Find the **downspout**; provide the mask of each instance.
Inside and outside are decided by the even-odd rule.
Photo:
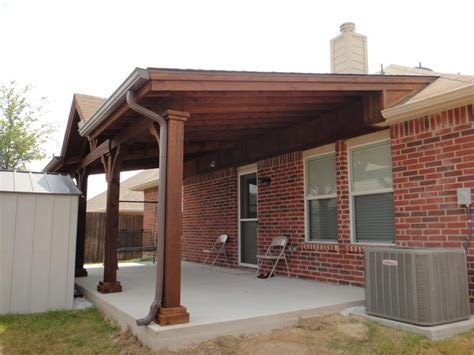
[[[136,102],[132,91],[128,91],[126,97],[126,101],[130,109],[158,123],[160,127],[159,148],[159,200],[157,212],[158,218],[157,254],[156,271],[155,295],[147,316],[136,320],[137,326],[146,326],[156,319],[157,314],[162,302],[164,269],[164,243],[165,221],[166,189],[167,132],[167,122],[162,116],[140,105]]]

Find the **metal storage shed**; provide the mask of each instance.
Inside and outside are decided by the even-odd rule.
[[[74,282],[74,270],[77,220],[79,191],[70,176],[64,175],[10,171],[0,171],[0,314],[40,312],[55,309],[71,309],[73,304]]]

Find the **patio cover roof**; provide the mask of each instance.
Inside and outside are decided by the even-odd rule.
[[[381,111],[402,102],[423,89],[435,80],[436,76],[318,74],[241,72],[137,68],[89,119],[71,122],[67,125],[73,129],[66,134],[61,161],[48,168],[54,171],[70,172],[88,166],[92,174],[104,171],[99,158],[119,144],[126,143],[126,152],[123,156],[122,170],[154,168],[158,166],[156,141],[148,132],[151,124],[149,120],[130,110],[125,101],[126,92],[132,89],[139,104],[159,113],[168,110],[182,111],[191,114],[185,126],[184,147],[185,177],[209,171],[210,161],[217,168],[249,163],[275,155],[324,144],[339,138],[346,138],[375,130],[377,124],[383,121]],[[82,140],[77,135],[77,124]]]
[[[166,154],[166,164],[161,171],[164,183],[160,192],[160,233],[158,252],[156,295],[149,315],[140,321],[147,325],[155,317],[161,325],[189,322],[189,315],[180,300],[181,288],[182,178],[204,173],[217,169],[240,166],[282,154],[318,146],[380,129],[376,126],[383,122],[382,110],[392,107],[423,89],[437,78],[429,76],[351,75],[233,72],[137,68],[99,108],[90,119],[78,121],[81,139],[71,140],[72,133],[66,139],[65,155],[50,168],[56,171],[64,171],[78,176],[78,184],[86,189],[88,174],[105,171],[108,185],[105,240],[104,279],[98,286],[98,291],[104,293],[120,292],[123,285],[116,279],[120,171],[159,167],[157,140],[164,149],[159,154]],[[167,139],[159,136],[155,121],[131,110],[126,101],[127,93],[131,107],[140,112],[154,111],[143,114],[156,119],[164,119],[155,114],[160,112],[166,119]],[[85,226],[85,207],[80,214],[80,226]],[[68,128],[75,133],[74,121],[69,121]],[[81,256],[75,268],[81,270]],[[84,232],[77,239],[83,244]]]

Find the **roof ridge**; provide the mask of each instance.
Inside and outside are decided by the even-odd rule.
[[[448,80],[455,81],[472,85],[474,85],[474,76],[461,74],[449,73],[438,72],[433,70],[429,70],[421,68],[405,66],[406,65],[391,64],[385,69],[389,69],[390,67],[397,68],[406,72],[407,73],[414,73],[411,75],[427,75],[427,73],[431,73],[435,76],[437,76]]]

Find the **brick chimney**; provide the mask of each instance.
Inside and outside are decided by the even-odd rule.
[[[340,34],[330,41],[331,51],[331,72],[334,73],[357,74],[368,74],[367,44],[367,37],[359,34],[355,32],[355,24],[351,22],[345,22],[340,27]]]

